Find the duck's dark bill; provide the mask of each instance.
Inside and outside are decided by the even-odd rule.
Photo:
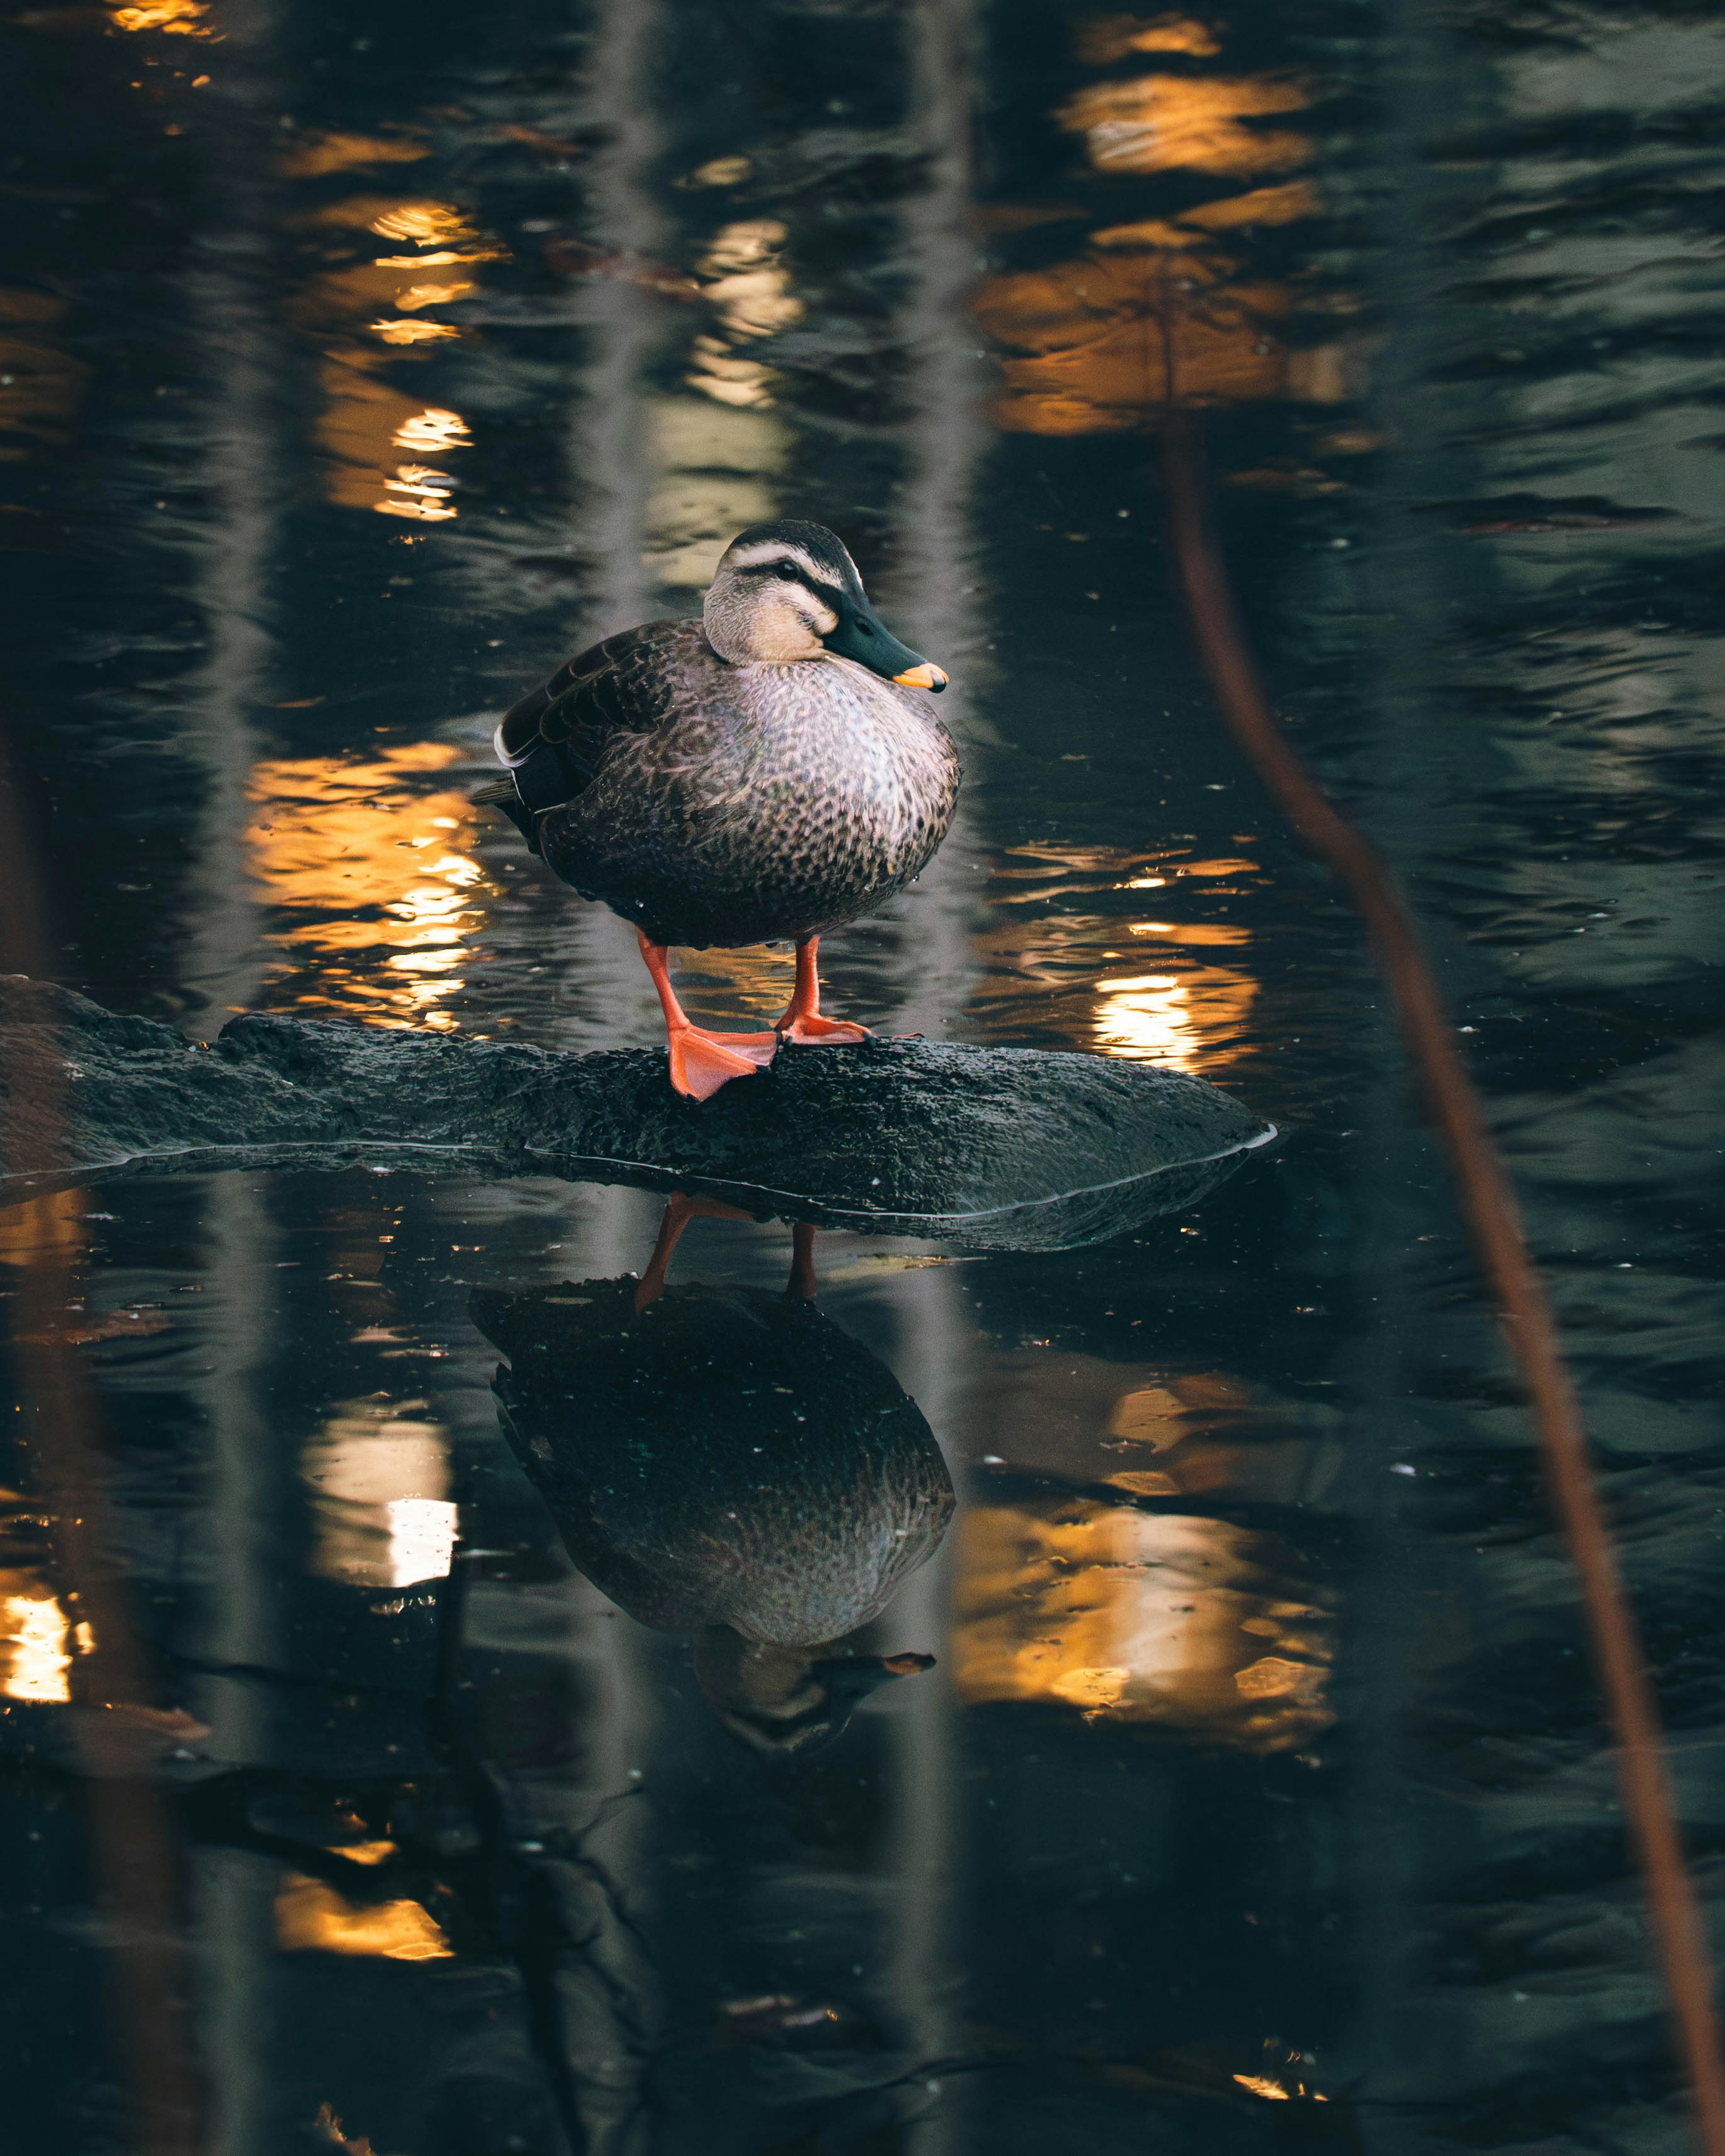
[[[847,598],[839,603],[836,625],[822,639],[829,651],[862,665],[882,676],[902,684],[939,690],[946,685],[947,675],[895,637],[867,606]]]

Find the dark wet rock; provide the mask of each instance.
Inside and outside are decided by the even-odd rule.
[[[882,1681],[917,1673],[927,1656],[863,1655],[842,1643],[879,1616],[942,1542],[956,1502],[948,1470],[925,1418],[884,1363],[805,1298],[745,1288],[694,1284],[667,1288],[641,1310],[634,1276],[511,1294],[476,1289],[469,1299],[472,1321],[509,1359],[494,1380],[505,1433],[580,1570],[639,1623],[696,1636],[697,1678],[728,1729],[763,1750],[807,1752],[838,1734],[858,1701]]]
[[[1084,1055],[879,1040],[851,1047],[786,1049],[770,1070],[696,1104],[672,1091],[662,1050],[573,1054],[463,1037],[251,1014],[232,1020],[212,1045],[190,1044],[167,1024],[110,1013],[69,990],[0,977],[0,1191],[64,1185],[121,1170],[347,1165],[360,1160],[702,1190],[755,1212],[865,1230],[938,1236],[994,1248],[1055,1248],[1089,1242],[1197,1200],[1276,1130],[1206,1082],[1151,1065]]]

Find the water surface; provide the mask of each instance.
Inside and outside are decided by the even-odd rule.
[[[0,458],[10,624],[4,742],[63,982],[203,1038],[256,1008],[579,1048],[653,1042],[657,1007],[625,927],[559,888],[470,798],[501,708],[583,642],[658,613],[690,612],[726,540],[773,513],[838,528],[894,629],[949,669],[968,775],[960,825],[913,891],[823,947],[831,1005],[886,1031],[1153,1060],[1215,1081],[1290,1134],[1195,1211],[1064,1255],[823,1235],[820,1308],[919,1404],[959,1492],[954,1524],[864,1642],[937,1666],[872,1693],[826,1751],[774,1758],[726,1732],[680,1636],[635,1621],[579,1574],[504,1440],[469,1298],[642,1272],[660,1212],[646,1193],[400,1172],[124,1179],[0,1212],[12,1389],[3,1565],[5,2009],[23,2141],[57,2150],[501,2152],[1495,2150],[1674,2152],[1687,2145],[1570,1569],[1543,1503],[1530,1432],[1356,926],[1227,746],[1191,659],[1163,546],[1153,431],[1169,396],[1204,408],[1224,546],[1276,706],[1323,779],[1389,853],[1420,914],[1559,1305],[1669,1724],[1681,1815],[1717,1932],[1721,1861],[1717,961],[1722,660],[1720,24],[1686,7],[1311,5],[1135,18],[1010,0],[399,7],[169,0],[22,9],[7,30]],[[672,1281],[777,1291],[792,1256],[785,1228],[706,1219],[685,1234]],[[156,1690],[209,1734],[113,1716],[89,1595],[117,1576]],[[684,954],[691,1009],[739,1021],[783,1005],[788,953]],[[83,1419],[100,1514],[73,1533],[63,1489],[68,1400]],[[116,1818],[157,1821],[155,1904],[116,1873]]]

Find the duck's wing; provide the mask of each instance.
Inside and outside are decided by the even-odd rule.
[[[576,798],[594,779],[608,747],[620,735],[651,733],[670,721],[686,699],[688,672],[716,664],[698,620],[658,621],[616,634],[568,661],[546,683],[518,701],[506,714],[495,736],[495,752],[511,776],[480,790],[474,798],[501,808],[514,819],[532,850],[539,852],[537,819]]]

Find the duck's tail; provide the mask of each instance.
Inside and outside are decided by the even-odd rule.
[[[500,809],[517,828],[531,851],[536,855],[542,855],[536,817],[521,798],[513,777],[506,777],[476,788],[469,798],[476,805]]]

